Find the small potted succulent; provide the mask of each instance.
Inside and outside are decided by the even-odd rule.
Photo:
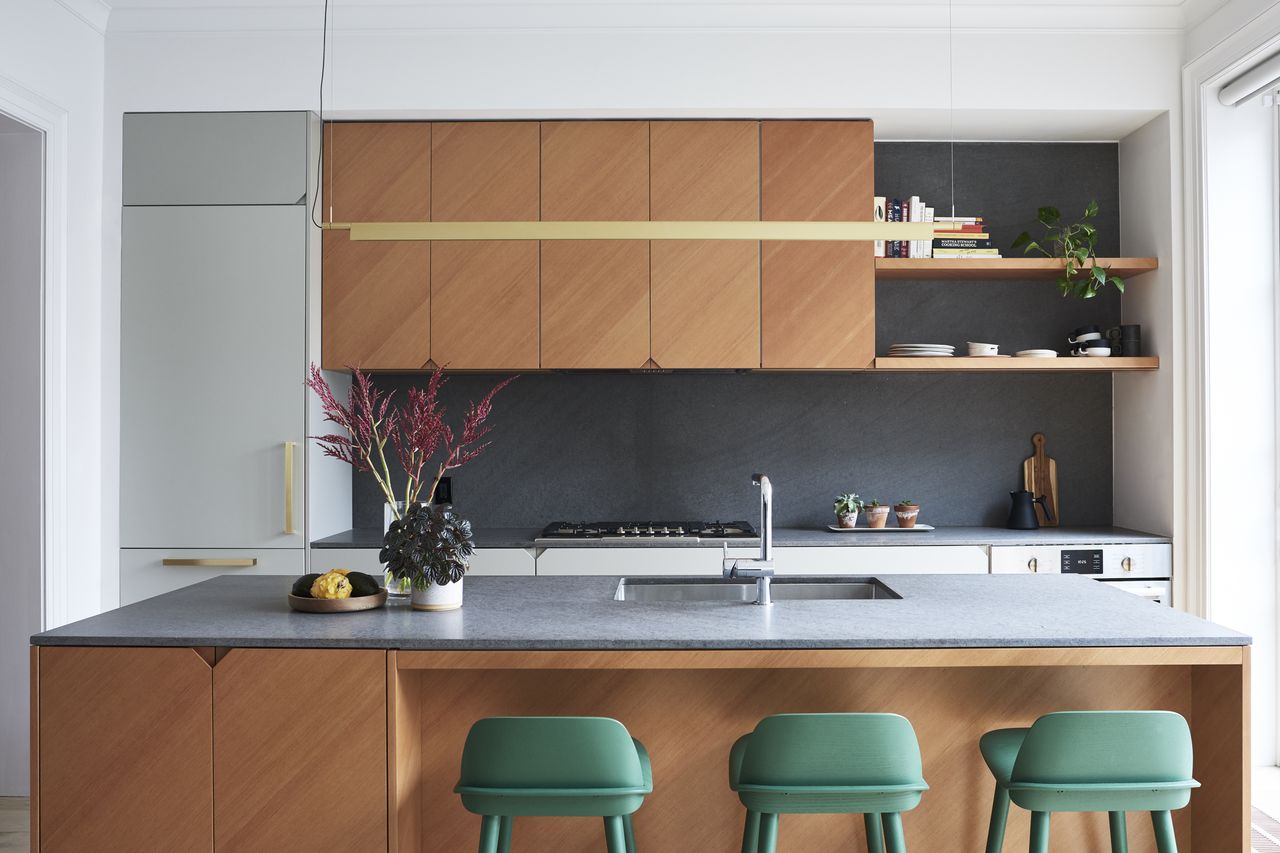
[[[450,505],[430,503],[444,474],[475,459],[486,449],[493,398],[515,378],[502,380],[479,401],[470,403],[457,434],[445,419],[445,408],[438,398],[446,380],[439,369],[432,371],[426,389],[410,388],[405,404],[393,407],[391,395],[380,391],[365,373],[352,367],[352,383],[346,404],[338,401],[318,367],[312,364],[307,384],[319,396],[326,420],[338,426],[343,432],[313,437],[326,455],[347,462],[358,471],[369,471],[377,483],[394,518],[387,527],[379,559],[384,563],[389,594],[410,595],[415,610],[448,610],[462,606],[462,580],[473,552],[471,524],[457,516]],[[390,460],[396,460],[406,476],[402,491],[392,483]]]
[[[864,511],[866,514],[868,527],[877,529],[886,527],[889,510],[888,506],[880,503],[878,500],[873,500],[864,504]]]
[[[920,508],[917,502],[907,499],[900,501],[893,507],[899,528],[913,528],[916,524]]]
[[[863,507],[863,503],[857,494],[849,493],[835,497],[833,508],[837,517],[838,527],[850,529],[855,527],[858,515]]]

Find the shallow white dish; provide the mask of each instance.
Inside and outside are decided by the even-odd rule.
[[[866,533],[899,532],[907,533],[912,532],[921,532],[934,530],[935,528],[929,525],[917,523],[914,527],[909,528],[888,526],[881,528],[874,528],[862,526],[851,528],[844,528],[834,525],[829,525],[828,530],[841,533],[852,533],[859,532]]]
[[[1058,357],[1058,353],[1054,350],[1040,349],[1023,350],[1016,353],[1016,357],[1033,358],[1054,358]]]
[[[948,352],[902,352],[890,351],[889,356],[897,358],[907,358],[918,357],[922,358],[929,357],[954,357],[954,353]]]
[[[1093,347],[1085,349],[1085,354],[1089,357],[1108,357],[1111,355],[1111,351],[1109,347]]]

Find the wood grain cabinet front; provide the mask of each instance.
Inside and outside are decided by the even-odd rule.
[[[209,852],[213,836],[212,677],[209,663],[190,648],[120,648],[42,647],[33,649],[33,713],[33,849],[46,853],[136,853],[140,851]]]
[[[221,658],[213,670],[214,853],[308,853],[322,850],[335,853],[384,853],[388,849],[387,811],[386,653],[378,650],[297,649],[234,649]]]
[[[747,241],[655,241],[651,243],[652,357],[657,366],[668,369],[694,368],[713,369],[760,368],[760,243]],[[651,123],[651,219],[658,221],[758,220],[760,211],[759,121],[655,121]]]
[[[870,242],[825,242],[765,241],[762,247],[761,323],[762,367],[784,369],[860,369],[872,366],[875,353],[875,279],[873,247]],[[873,127],[870,121],[764,121],[761,133],[761,219],[779,221],[867,221],[873,217]]]
[[[430,358],[430,244],[425,242],[355,242],[344,231],[325,232],[323,245],[322,364],[330,370],[352,366],[373,370],[414,370],[423,368]],[[430,218],[432,177],[431,158],[432,125],[424,122],[334,122],[324,127],[325,164],[321,182],[324,198],[322,219],[340,222],[397,221],[425,221]]]
[[[649,245],[643,241],[612,240],[590,241],[544,241],[541,251],[541,367],[553,369],[639,369],[649,361]],[[567,121],[541,123],[541,219],[547,221],[643,221],[649,219],[649,123],[644,121]]]
[[[538,367],[539,349],[538,308],[539,292],[538,245],[536,241],[461,241],[432,243],[432,359],[437,365],[460,369],[530,369]],[[434,124],[432,142],[432,221],[537,221],[539,201],[539,125],[535,122],[462,122]]]

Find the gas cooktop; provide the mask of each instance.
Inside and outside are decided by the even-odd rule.
[[[745,521],[727,522],[661,522],[607,521],[603,522],[555,522],[544,528],[541,538],[567,540],[616,539],[675,539],[679,540],[724,539],[754,539],[759,537],[753,526]]]

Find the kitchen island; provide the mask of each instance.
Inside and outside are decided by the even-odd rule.
[[[739,603],[616,601],[617,577],[469,577],[462,611],[418,614],[405,607],[327,616],[289,612],[284,577],[222,577],[33,637],[33,837],[40,850],[462,851],[476,848],[479,824],[452,794],[464,735],[476,718],[504,714],[599,714],[621,719],[652,754],[656,789],[635,818],[640,851],[737,851],[743,811],[726,785],[728,746],[768,713],[821,711],[893,711],[910,718],[920,739],[929,791],[918,809],[904,816],[909,850],[976,851],[983,847],[992,783],[976,749],[979,736],[991,728],[1025,724],[1054,709],[1157,708],[1179,711],[1192,723],[1200,788],[1175,819],[1182,851],[1248,851],[1248,637],[1082,578],[1056,575],[885,575],[880,579],[899,597],[862,600],[780,600],[768,608]],[[513,850],[586,851],[600,847],[598,821],[578,818],[517,821]],[[860,821],[838,816],[787,816],[781,843],[788,850],[862,849]],[[1054,821],[1054,850],[1109,850],[1105,815],[1064,815]],[[1028,815],[1013,809],[1007,850],[1025,844]],[[1131,850],[1154,850],[1148,824],[1134,819]]]

